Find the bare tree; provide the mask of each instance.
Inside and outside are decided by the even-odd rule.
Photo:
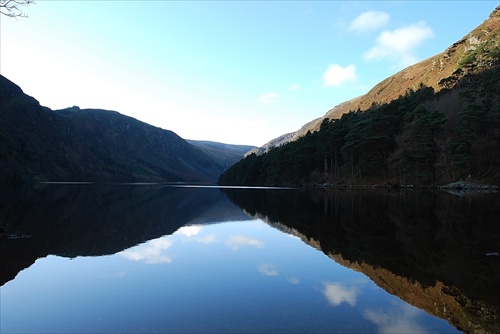
[[[36,1],[34,0],[0,0],[0,13],[9,17],[27,17],[27,15],[23,13],[19,7],[20,6],[22,6],[32,4]]]

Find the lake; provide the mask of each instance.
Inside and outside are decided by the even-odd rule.
[[[500,333],[500,257],[495,255],[500,249],[500,195],[496,193],[449,193],[442,191],[390,190],[328,190],[227,188],[160,185],[45,184],[30,188],[3,188],[1,193],[0,224],[1,231],[0,332],[101,333],[309,333]]]

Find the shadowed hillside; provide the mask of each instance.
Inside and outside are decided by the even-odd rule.
[[[471,74],[459,80],[456,88],[443,90],[436,94],[431,87],[421,87],[416,91],[410,91],[396,100],[365,112],[351,112],[334,121],[324,120],[319,131],[307,134],[297,140],[275,148],[261,155],[250,154],[221,175],[218,183],[226,185],[273,185],[316,186],[320,184],[326,186],[374,185],[400,187],[441,185],[457,181],[473,181],[485,184],[500,185],[500,100],[500,63],[497,58],[495,67],[476,74]]]
[[[226,169],[242,159],[245,153],[255,148],[254,146],[243,145],[239,145],[227,144],[209,141],[187,140],[192,145],[201,149],[211,156],[215,159],[220,160]]]
[[[239,185],[338,185],[369,184],[396,186],[417,186],[440,185],[452,182],[469,180],[489,184],[500,185],[500,90],[500,7],[498,7],[483,24],[442,53],[410,67],[385,80],[373,88],[368,94],[345,103],[331,110],[324,118],[316,120],[303,127],[302,132],[286,135],[276,143],[280,145],[263,154],[247,154],[246,158],[233,166],[220,177],[220,184]]]
[[[271,148],[281,145],[289,141],[293,141],[307,134],[308,131],[318,131],[324,119],[339,119],[343,114],[358,110],[365,111],[390,102],[405,94],[409,89],[416,90],[421,86],[432,87],[436,93],[443,89],[449,89],[455,87],[458,81],[472,72],[476,72],[491,67],[491,58],[498,57],[500,50],[500,7],[497,7],[484,22],[475,29],[441,53],[408,67],[377,84],[366,94],[341,103],[330,110],[323,116],[315,119],[304,125],[297,131],[291,134],[287,134],[285,140],[281,137],[274,139],[261,148],[253,150],[253,153],[260,154],[267,151]]]
[[[33,98],[24,94],[22,89],[4,77],[0,75],[0,182],[49,181],[128,181],[185,182],[214,182],[225,168],[241,158],[243,154],[228,145],[215,152],[191,145],[173,132],[152,126],[114,111],[95,109],[81,109],[77,107],[54,111],[42,106]]]

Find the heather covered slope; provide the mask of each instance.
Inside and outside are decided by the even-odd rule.
[[[280,145],[262,155],[255,151],[222,175],[219,181],[224,184],[262,185],[347,184],[379,184],[401,186],[424,185],[438,185],[460,180],[469,180],[496,185],[500,184],[500,90],[500,7],[498,7],[484,23],[442,53],[404,70],[378,84],[366,95],[344,103],[333,109],[324,117],[306,124],[299,132],[288,136],[289,142],[280,141]]]
[[[221,161],[224,167],[228,168],[243,158],[245,153],[255,148],[254,146],[244,145],[237,145],[221,143],[209,141],[189,140],[186,141],[194,146],[199,148],[216,159],[216,160]]]
[[[251,154],[221,175],[218,183],[230,185],[315,185],[319,184],[336,185],[369,184],[400,186],[419,186],[440,185],[460,180],[469,180],[481,183],[500,185],[500,96],[500,60],[498,57],[489,69],[468,75],[458,81],[456,87],[435,93],[432,88],[423,86],[415,91],[410,90],[403,96],[389,103],[367,111],[351,112],[331,121],[324,119],[318,132],[311,132],[300,138],[261,155]]]
[[[477,71],[490,67],[491,55],[499,52],[500,44],[500,5],[490,15],[484,22],[461,39],[440,53],[406,68],[382,81],[376,85],[366,94],[344,102],[331,109],[323,116],[311,121],[292,134],[287,135],[287,141],[293,141],[307,134],[308,131],[318,131],[324,119],[338,119],[345,113],[358,110],[365,111],[390,102],[405,94],[409,89],[416,90],[421,86],[432,87],[436,93],[444,89],[452,88],[471,71]],[[253,150],[255,154],[263,153],[273,147],[283,145],[283,141],[272,140],[261,149]]]
[[[2,182],[22,182],[30,180],[51,181],[127,181],[200,182],[214,182],[227,165],[225,160],[213,154],[209,154],[198,147],[193,146],[173,132],[152,126],[114,111],[95,109],[81,109],[77,107],[54,111],[40,105],[37,100],[23,93],[19,87],[1,75],[0,80],[0,178]]]
[[[448,47],[445,51],[406,68],[376,85],[366,94],[335,107],[327,112],[324,118],[337,119],[346,112],[358,110],[367,110],[375,106],[388,103],[402,95],[409,89],[417,90],[420,86],[432,87],[436,93],[443,89],[451,88],[472,69],[478,71],[489,68],[491,59],[488,55],[494,52],[498,53],[500,49],[500,5],[490,15],[488,19],[460,40]],[[318,130],[322,119],[310,125],[309,130]],[[467,61],[475,64],[467,69]]]

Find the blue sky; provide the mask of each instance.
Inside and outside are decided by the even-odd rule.
[[[159,127],[174,131],[183,138],[259,146],[280,135],[297,130],[304,124],[323,115],[337,104],[365,93],[377,83],[407,66],[441,52],[485,20],[499,1],[287,1],[86,1],[38,0],[35,4],[22,8],[29,17],[16,19],[1,17],[0,72],[44,105],[56,110],[76,105],[82,108],[98,108],[114,110]]]

